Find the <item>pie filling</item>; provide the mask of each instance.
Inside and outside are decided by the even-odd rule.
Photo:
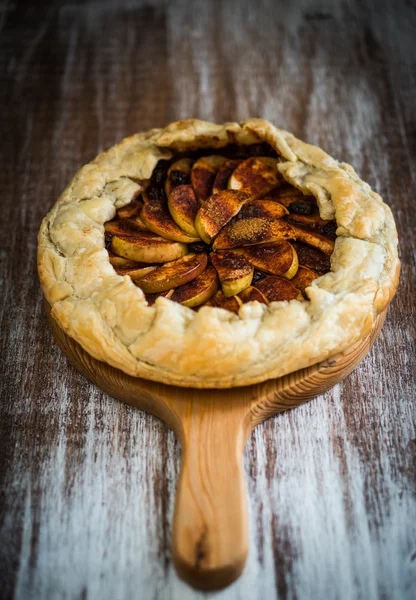
[[[266,304],[277,301],[305,298],[304,291],[314,279],[330,271],[330,258],[336,237],[336,222],[321,220],[315,198],[304,194],[284,180],[277,168],[279,157],[268,144],[257,144],[250,146],[229,146],[221,149],[177,156],[171,160],[159,161],[144,192],[118,211],[115,219],[105,224],[106,242],[110,262],[119,275],[129,275],[135,284],[143,290],[150,305],[161,295],[194,309],[204,306],[220,307],[236,313],[244,302],[256,301]]]

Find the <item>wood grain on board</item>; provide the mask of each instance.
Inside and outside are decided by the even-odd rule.
[[[401,284],[376,345],[365,361],[342,383],[311,402],[258,425],[248,442],[244,463],[248,492],[250,551],[246,569],[238,582],[218,595],[221,600],[280,598],[412,598],[416,584],[416,469],[415,202],[416,5],[413,1],[370,2],[182,1],[0,1],[0,174],[1,204],[0,285],[1,378],[0,427],[0,597],[22,599],[91,598],[127,600],[131,598],[196,599],[204,596],[176,578],[170,550],[173,503],[179,473],[180,447],[173,433],[158,419],[110,398],[73,369],[54,343],[46,325],[36,273],[36,236],[40,221],[77,169],[127,134],[191,116],[220,121],[261,116],[322,147],[335,157],[351,163],[391,206],[399,229],[402,270]]]

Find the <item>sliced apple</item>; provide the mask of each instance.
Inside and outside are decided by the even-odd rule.
[[[114,236],[111,241],[111,249],[117,255],[134,261],[148,263],[163,263],[178,259],[187,254],[188,250],[186,245],[182,243],[166,240],[149,232],[139,232],[132,235],[122,237],[118,235]]]
[[[326,220],[321,219],[318,213],[307,215],[294,214],[290,213],[288,217],[288,221],[296,225],[304,226],[308,227],[312,229],[319,229],[331,222]]]
[[[251,201],[245,203],[240,212],[240,218],[252,218],[254,217],[271,219],[279,219],[289,214],[287,209],[282,205],[276,201],[264,199],[257,200]]]
[[[130,218],[122,221],[126,223],[127,224],[129,224],[136,229],[138,229],[142,231],[149,231],[148,229],[142,220],[140,214],[139,214],[130,217]]]
[[[133,219],[126,219],[124,220],[117,220],[107,221],[104,225],[104,229],[106,234],[112,235],[127,236],[133,236],[142,231],[138,224],[135,223]]]
[[[300,242],[294,242],[293,244],[298,256],[299,265],[304,266],[321,275],[329,271],[330,269],[330,256],[311,246],[309,246]]]
[[[249,195],[244,192],[232,190],[227,190],[211,195],[200,209],[196,217],[195,226],[200,237],[208,244],[221,230],[240,210],[245,201],[249,200]]]
[[[212,155],[210,156],[202,157],[195,162],[191,171],[191,182],[199,202],[203,204],[212,193],[213,185],[219,168],[228,160],[222,156]]]
[[[119,219],[126,219],[139,214],[143,205],[142,200],[138,198],[134,199],[128,204],[121,208],[117,210],[117,215]]]
[[[229,159],[220,167],[216,175],[213,186],[213,193],[217,193],[226,189],[227,189],[229,179],[231,175],[235,169],[242,161],[242,159]]]
[[[251,284],[253,276],[254,269],[242,254],[236,254],[232,252],[216,252],[211,254],[211,261],[217,272],[221,283],[223,292],[227,297],[236,295]]]
[[[212,298],[205,303],[205,306],[211,306],[224,309],[237,314],[243,305],[242,300],[237,296],[226,297],[220,289]]]
[[[318,278],[318,274],[308,268],[303,266],[299,266],[299,268],[295,276],[292,278],[291,283],[297,288],[303,292],[312,282],[314,279]]]
[[[239,190],[243,190],[248,193],[253,200],[262,197],[282,182],[282,178],[277,169],[277,159],[268,157],[252,157],[242,162],[235,170],[230,177],[228,185],[229,189]]]
[[[292,226],[287,223],[280,220],[271,221],[263,218],[249,218],[236,221],[229,224],[223,228],[214,241],[213,248],[217,250],[224,249],[236,248],[240,246],[244,246],[281,241],[295,238],[294,232]]]
[[[301,190],[290,184],[285,181],[283,181],[281,185],[275,188],[268,193],[267,196],[268,197],[276,199],[281,198],[292,197],[297,199],[302,198],[314,198],[311,196],[305,196]]]
[[[197,278],[175,289],[171,297],[171,300],[178,302],[185,306],[192,308],[199,306],[209,300],[218,290],[218,278],[217,273],[213,266],[209,265]]]
[[[294,232],[294,236],[297,241],[300,241],[317,248],[326,254],[331,255],[334,249],[334,241],[329,239],[323,235],[310,231],[301,228],[297,226],[291,225]]]
[[[262,303],[268,305],[269,303],[267,299],[263,293],[254,286],[249,286],[239,294],[240,299],[245,303],[257,301],[257,302]]]
[[[195,227],[195,221],[199,208],[199,204],[191,185],[181,185],[174,188],[168,197],[168,208],[173,219],[178,226],[189,235],[195,238],[199,237],[198,233]]]
[[[294,187],[288,184],[285,184],[280,187],[275,188],[263,198],[277,201],[288,209],[290,209],[291,204],[301,202],[303,202],[311,206],[312,209],[317,207],[316,200],[313,196],[305,196],[301,191]]]
[[[270,274],[282,276],[288,279],[292,279],[295,275],[298,269],[298,259],[296,251],[289,242],[282,242],[271,245],[261,245],[251,246],[244,248],[244,256],[255,268]]]
[[[189,184],[190,180],[190,176],[192,164],[192,160],[188,158],[182,158],[172,164],[168,170],[165,185],[165,191],[167,196],[169,197],[170,193],[177,187],[181,185]]]
[[[269,302],[280,301],[289,301],[295,299],[301,299],[303,298],[302,294],[291,282],[286,279],[274,276],[269,276],[262,280],[256,284],[257,289],[261,291]]]
[[[109,256],[109,261],[111,265],[115,268],[133,268],[138,266],[140,264],[135,261],[122,257],[120,257],[110,251],[108,252]]]
[[[117,274],[122,276],[129,275],[133,281],[137,281],[157,268],[156,266],[148,266],[150,265],[145,266],[142,264],[141,266],[122,268],[115,267]]]
[[[191,236],[180,229],[173,219],[169,211],[166,198],[162,193],[145,202],[144,206],[140,214],[141,219],[149,230],[157,234],[166,239],[180,242],[189,243],[200,240],[198,236]]]
[[[148,274],[143,277],[139,280],[136,279],[136,284],[146,293],[154,293],[166,291],[177,287],[183,285],[196,278],[203,272],[206,267],[208,262],[208,258],[206,254],[192,254],[190,253],[180,259],[165,263],[164,265],[158,267]]]

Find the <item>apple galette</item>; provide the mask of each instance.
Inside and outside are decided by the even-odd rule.
[[[43,222],[39,236],[38,268],[43,291],[61,328],[93,356],[134,376],[189,387],[230,387],[258,382],[304,368],[348,347],[370,331],[376,315],[387,307],[395,292],[399,275],[396,228],[389,208],[351,168],[264,120],[252,119],[245,122],[219,125],[196,120],[181,121],[127,138],[80,170]]]

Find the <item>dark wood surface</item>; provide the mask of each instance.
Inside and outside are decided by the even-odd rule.
[[[192,116],[220,121],[261,115],[351,164],[392,206],[401,239],[402,280],[384,328],[371,354],[346,381],[308,404],[263,423],[251,435],[244,458],[248,484],[251,548],[247,567],[239,582],[216,596],[224,600],[278,598],[413,599],[416,585],[416,358],[415,347],[416,219],[415,186],[416,122],[416,6],[414,2],[238,2],[174,2],[125,0],[117,2],[0,2],[1,293],[0,298],[1,365],[0,440],[0,597],[22,599],[197,599],[203,597],[176,578],[170,555],[170,526],[181,451],[172,431],[155,418],[111,399],[73,370],[54,344],[46,325],[36,273],[36,236],[40,221],[77,169],[101,151],[133,132]]]

